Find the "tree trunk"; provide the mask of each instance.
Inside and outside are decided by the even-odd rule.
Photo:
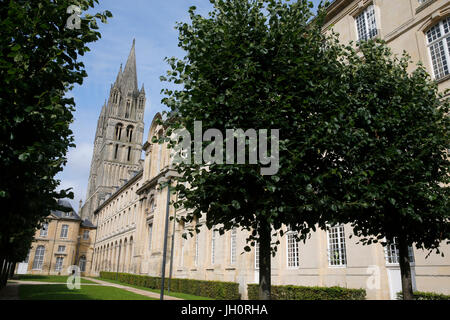
[[[404,237],[398,237],[399,261],[400,268],[401,272],[401,278],[403,298],[405,300],[412,300],[414,299],[413,295],[412,280],[409,255],[408,248],[408,244]]]
[[[259,225],[259,231],[258,229],[259,239],[259,300],[271,300],[271,236],[271,226],[266,221],[262,221]]]

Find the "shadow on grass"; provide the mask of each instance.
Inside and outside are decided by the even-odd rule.
[[[69,290],[66,285],[57,285],[19,285],[19,296],[21,300],[157,300],[155,299],[117,288],[104,286],[81,286],[81,289]]]

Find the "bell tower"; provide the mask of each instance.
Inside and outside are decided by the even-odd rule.
[[[94,149],[91,163],[86,200],[81,212],[81,218],[92,220],[94,211],[108,194],[111,194],[127,180],[131,177],[132,173],[141,169],[141,158],[144,127],[143,121],[146,101],[144,86],[138,88],[136,64],[135,41],[134,39],[124,70],[121,65],[115,81],[111,86],[108,99],[103,106],[97,124],[97,128],[94,143]]]

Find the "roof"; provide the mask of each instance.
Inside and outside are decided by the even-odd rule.
[[[96,228],[96,227],[90,220],[86,219],[82,221],[81,226],[81,227],[92,228]]]
[[[68,211],[56,210],[52,210],[50,213],[59,218],[77,221],[81,221],[80,217],[75,211],[68,200],[64,199],[59,199],[57,204],[61,207],[64,207],[70,210]]]

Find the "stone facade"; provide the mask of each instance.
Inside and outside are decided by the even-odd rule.
[[[142,147],[145,153],[142,169],[132,175],[122,174],[129,179],[114,191],[120,180],[104,169],[109,162],[95,150],[89,183],[88,198],[98,194],[98,205],[85,205],[83,214],[91,217],[98,227],[91,273],[96,276],[101,270],[127,272],[156,276],[161,276],[167,196],[167,187],[158,189],[158,182],[164,180],[170,171],[169,153],[165,145],[151,144],[151,138],[160,134],[163,130],[156,121],[161,115],[157,114],[151,125],[147,140]],[[272,258],[272,283],[314,286],[339,286],[351,288],[366,288],[368,299],[392,299],[401,288],[397,251],[395,242],[384,248],[378,244],[363,246],[357,244],[358,238],[348,236],[353,233],[349,224],[332,228],[327,232],[319,230],[305,243],[296,243],[289,232],[281,239],[277,255]],[[395,53],[408,52],[414,61],[423,63],[438,83],[441,90],[450,89],[450,39],[431,36],[429,43],[430,30],[437,25],[442,33],[447,32],[450,22],[444,26],[450,14],[450,3],[445,0],[430,0],[426,1],[410,0],[393,1],[379,0],[336,0],[329,7],[325,31],[332,29],[339,33],[343,42],[358,41],[372,37],[379,37],[386,40]],[[168,237],[166,274],[178,278],[232,281],[239,282],[242,297],[247,298],[247,284],[258,282],[257,248],[243,254],[247,233],[240,230],[229,231],[221,236],[203,226],[199,234],[183,240],[182,235],[189,226],[180,224],[170,220],[168,227]],[[442,250],[447,256],[443,257],[433,254],[426,259],[427,252],[411,248],[413,279],[416,290],[450,294],[450,267],[449,246],[443,243]],[[113,117],[107,109],[111,106],[108,101],[108,107],[103,107],[99,123],[111,123],[110,128],[114,128],[116,121],[124,121],[123,116]],[[95,148],[104,148],[117,142],[109,136],[107,144],[98,131]],[[184,211],[170,207],[169,215],[184,215]],[[446,45],[437,57],[435,50],[441,42]],[[138,163],[136,158],[132,165],[137,169]],[[120,161],[110,163],[125,165]],[[142,125],[137,119],[133,124]]]
[[[19,263],[16,268],[16,273],[23,274],[60,275],[67,275],[69,266],[76,265],[80,267],[81,275],[87,275],[92,268],[93,246],[96,236],[96,228],[90,221],[81,219],[77,214],[68,201],[59,200],[60,205],[64,206],[72,210],[68,212],[58,211],[54,211],[47,217],[47,222],[41,229],[36,231],[33,243],[27,258],[24,262]]]

